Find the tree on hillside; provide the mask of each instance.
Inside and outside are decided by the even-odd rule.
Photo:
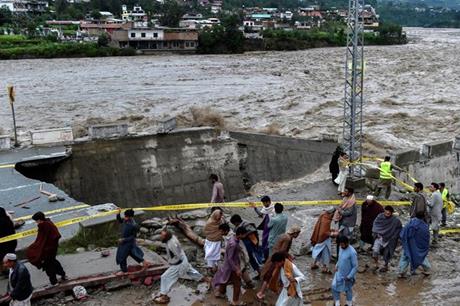
[[[5,7],[1,7],[0,10],[0,26],[6,24],[10,24],[12,21],[12,15],[11,11],[7,8]]]
[[[161,9],[161,13],[162,15],[159,20],[161,24],[161,25],[169,27],[178,27],[180,19],[184,15],[185,11],[183,6],[182,6],[177,2],[173,0],[168,0],[162,5]]]
[[[100,12],[97,10],[93,10],[90,15],[92,19],[93,18],[95,20],[100,20],[102,16]]]

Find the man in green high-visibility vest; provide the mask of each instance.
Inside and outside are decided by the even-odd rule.
[[[379,186],[375,194],[375,196],[379,196],[382,189],[385,188],[385,199],[389,199],[391,192],[393,178],[392,171],[393,167],[390,161],[390,156],[386,156],[383,161],[380,165],[379,170],[380,168],[380,181]]]

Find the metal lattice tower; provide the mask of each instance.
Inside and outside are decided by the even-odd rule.
[[[344,151],[349,154],[351,160],[358,160],[362,155],[362,121],[363,99],[363,84],[364,62],[364,30],[363,19],[359,17],[364,5],[364,0],[349,0],[349,8],[347,22],[347,44],[346,53],[345,76],[344,118],[343,131]],[[360,176],[360,166],[352,166],[350,170],[352,175]]]

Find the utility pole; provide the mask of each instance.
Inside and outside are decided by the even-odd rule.
[[[349,5],[347,23],[347,42],[346,53],[345,76],[344,116],[343,131],[344,151],[349,154],[350,160],[354,161],[359,160],[362,156],[362,121],[363,99],[363,84],[364,62],[364,30],[363,19],[359,17],[364,5],[364,0],[349,0]],[[353,176],[361,176],[361,170],[360,166],[350,166],[350,174]]]
[[[14,86],[10,85],[7,86],[8,96],[12,112],[13,121],[14,129],[14,146],[16,147],[20,146],[19,145],[17,137],[17,131],[15,113],[14,107],[15,97],[15,93]]]

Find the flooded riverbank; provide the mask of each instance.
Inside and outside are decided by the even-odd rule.
[[[4,88],[8,83],[15,84],[17,91],[16,111],[18,124],[22,133],[32,129],[68,126],[83,127],[88,124],[119,120],[131,122],[135,131],[151,131],[153,123],[164,116],[179,115],[191,118],[190,107],[210,107],[223,116],[228,127],[246,130],[263,130],[274,124],[282,134],[304,137],[319,137],[322,133],[337,134],[342,130],[343,65],[345,50],[341,48],[325,48],[291,52],[262,52],[237,55],[164,55],[127,58],[96,58],[0,61],[0,85]],[[450,138],[460,133],[460,105],[456,102],[460,96],[460,68],[457,64],[460,50],[460,29],[428,29],[412,28],[406,29],[411,43],[400,46],[378,46],[366,47],[365,118],[366,149],[371,152],[379,149],[412,146],[423,141]],[[12,125],[8,103],[0,103],[0,128],[9,131]],[[0,91],[0,100],[6,101],[6,91]]]

